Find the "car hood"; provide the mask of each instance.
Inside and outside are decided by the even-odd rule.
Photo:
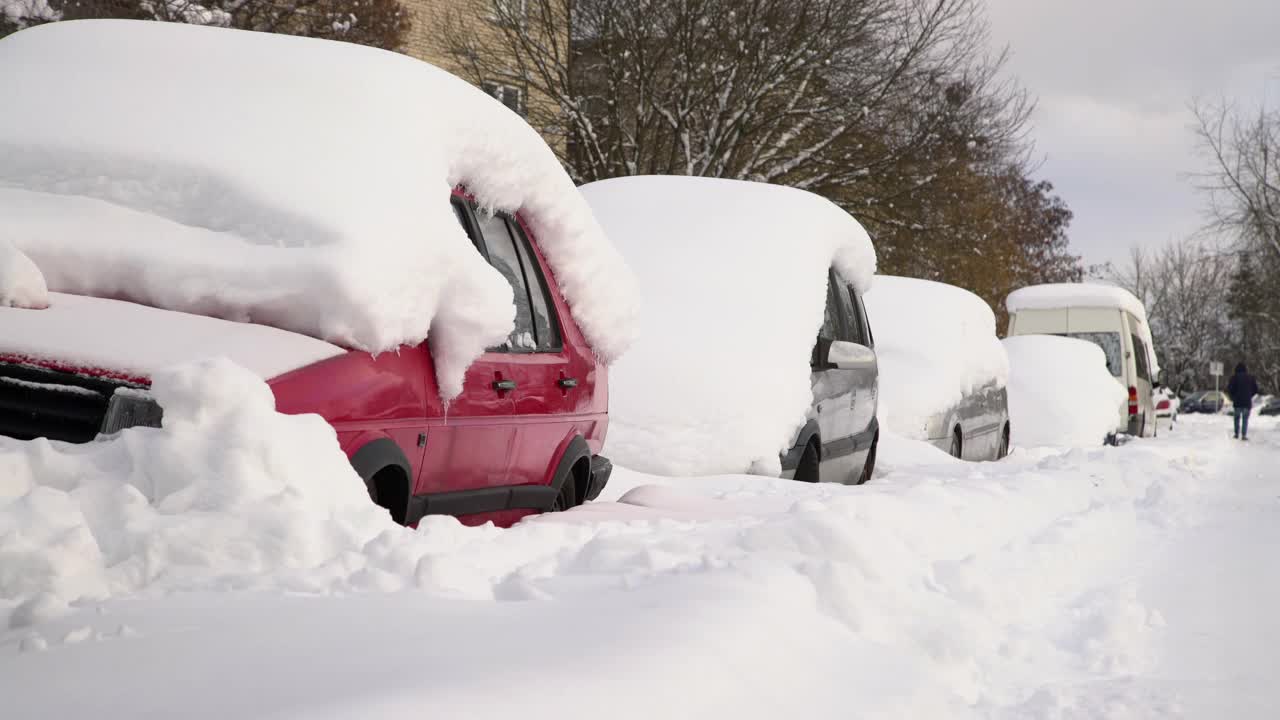
[[[122,301],[50,292],[47,309],[0,307],[0,360],[38,364],[66,370],[146,380],[161,368],[212,357],[225,357],[266,379],[348,352],[336,345],[276,328],[159,309]]]

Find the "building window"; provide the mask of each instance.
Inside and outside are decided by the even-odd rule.
[[[486,82],[482,84],[484,91],[500,101],[507,107],[523,117],[527,114],[524,93],[520,88],[499,83]]]

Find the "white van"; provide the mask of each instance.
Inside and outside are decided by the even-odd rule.
[[[1087,284],[1047,284],[1023,288],[1011,293],[1006,302],[1010,315],[1008,336],[1036,334],[1057,335],[1092,341],[1105,352],[1108,370],[1128,392],[1128,401],[1118,409],[1117,433],[1140,437],[1155,436],[1157,428],[1153,388],[1158,379],[1159,371],[1143,304],[1130,293],[1118,287]]]

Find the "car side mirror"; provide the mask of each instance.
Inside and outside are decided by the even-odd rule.
[[[827,350],[826,363],[827,368],[844,369],[868,369],[876,363],[876,353],[870,348],[860,344],[848,341],[832,340]]]

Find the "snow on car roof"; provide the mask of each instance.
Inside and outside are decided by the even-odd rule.
[[[429,338],[445,396],[458,392],[465,367],[487,347],[501,341],[512,327],[514,307],[508,283],[475,252],[449,206],[451,190],[463,184],[484,207],[520,212],[538,239],[578,322],[598,355],[608,363],[623,352],[633,336],[637,306],[633,281],[548,145],[521,118],[461,79],[407,56],[352,44],[180,24],[104,20],[56,23],[22,31],[0,41],[0,188],[11,188],[0,202],[0,232],[33,259],[56,291],[115,297],[173,310],[266,324],[376,353]]]
[[[1011,292],[1006,301],[1008,312],[1014,313],[1024,310],[1097,307],[1122,309],[1132,315],[1140,322],[1139,335],[1147,345],[1152,373],[1159,373],[1159,365],[1144,304],[1130,292],[1117,286],[1085,283],[1053,283],[1025,287]]]
[[[639,279],[645,307],[640,337],[630,352],[611,370],[611,425],[606,451],[618,463],[639,470],[680,475],[751,471],[776,475],[780,470],[779,452],[789,447],[811,404],[810,355],[824,315],[828,268],[832,267],[861,290],[869,288],[875,268],[875,253],[867,233],[855,219],[830,201],[805,191],[757,183],[696,177],[633,177],[594,182],[581,188],[594,212]]]
[[[879,361],[880,403],[878,417],[890,430],[915,439],[929,439],[924,435],[929,419],[956,406],[964,396],[989,384],[1005,385],[1009,370],[1007,353],[996,335],[995,315],[989,305],[976,294],[952,285],[927,280],[878,275],[871,290],[864,298]]]

